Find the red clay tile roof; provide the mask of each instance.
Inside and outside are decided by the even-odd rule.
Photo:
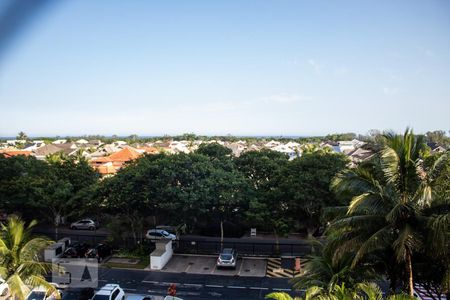
[[[127,147],[117,152],[112,154],[108,157],[110,161],[117,162],[124,162],[132,160],[137,158],[141,156],[141,154],[132,148],[131,147]]]
[[[20,155],[28,156],[32,153],[31,151],[21,150],[0,150],[0,153],[4,155],[6,157],[10,157]]]
[[[139,158],[142,154],[130,147],[127,147],[123,149],[106,157],[101,157],[95,158],[91,160],[91,165],[98,170],[99,173],[103,175],[111,174],[115,174],[122,166],[125,162]]]

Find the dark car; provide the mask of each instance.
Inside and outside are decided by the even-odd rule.
[[[64,258],[76,258],[80,257],[78,252],[75,248],[71,247],[67,248],[64,252],[62,256]]]
[[[62,257],[67,258],[75,258],[84,257],[86,253],[90,247],[88,244],[79,242],[74,242],[76,243],[72,243],[69,248],[67,248],[62,256]]]
[[[63,291],[62,294],[61,300],[89,300],[94,296],[95,292],[93,288],[70,288]]]
[[[86,258],[97,258],[98,260],[98,262],[100,262],[104,259],[112,254],[112,248],[109,246],[105,244],[99,244],[92,248],[88,249],[85,255]]]

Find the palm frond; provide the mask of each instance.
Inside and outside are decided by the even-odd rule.
[[[364,295],[364,299],[373,300],[381,300],[383,299],[382,292],[379,286],[376,284],[372,282],[363,282],[365,283],[360,283],[356,285],[356,290]]]
[[[288,294],[284,292],[273,292],[265,296],[265,299],[285,300],[295,300]]]
[[[403,262],[408,254],[410,255],[415,249],[419,248],[421,242],[419,237],[417,233],[413,231],[413,230],[409,224],[406,224],[403,228],[399,233],[397,239],[394,241],[393,246],[396,256],[398,262]]]
[[[365,241],[358,250],[354,258],[352,263],[352,267],[355,267],[356,265],[364,256],[373,251],[384,248],[388,244],[388,237],[391,233],[392,229],[387,225],[376,232]]]
[[[448,243],[449,245],[450,231],[450,213],[439,215],[433,215],[429,218],[427,226],[430,231],[430,240],[428,244],[430,248],[430,250],[441,255],[445,255],[449,250]]]
[[[305,293],[305,300],[309,300],[313,299],[318,296],[323,292],[323,288],[316,286],[312,286],[306,290]]]
[[[30,290],[27,285],[23,282],[21,277],[17,274],[14,274],[7,279],[8,287],[9,285],[10,292],[13,297],[13,298],[20,299],[25,299],[28,294],[29,294]]]
[[[387,183],[390,183],[396,185],[398,184],[399,176],[399,165],[400,161],[399,157],[397,153],[393,148],[389,147],[385,147],[381,152],[381,168],[385,176]]]

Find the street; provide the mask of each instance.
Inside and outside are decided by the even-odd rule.
[[[115,269],[99,268],[99,287],[107,283],[118,283],[128,293],[157,295],[162,296],[167,295],[167,288],[171,283],[175,283],[177,287],[177,296],[186,299],[263,299],[269,293],[276,291],[284,291],[288,292],[292,295],[299,295],[291,291],[291,286],[287,279],[278,278],[252,277],[217,276],[180,273],[169,273],[154,271],[147,271],[123,269]]]

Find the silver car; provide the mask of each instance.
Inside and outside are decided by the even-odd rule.
[[[76,222],[72,223],[71,222],[70,228],[73,229],[80,229],[95,230],[98,226],[98,224],[94,221],[91,219],[83,219]]]
[[[237,254],[237,253],[234,249],[230,248],[224,248],[220,254],[217,260],[217,267],[223,267],[236,268]]]
[[[175,240],[177,239],[176,235],[170,233],[164,230],[160,229],[152,229],[147,231],[146,236],[147,239],[155,240],[166,239]]]

